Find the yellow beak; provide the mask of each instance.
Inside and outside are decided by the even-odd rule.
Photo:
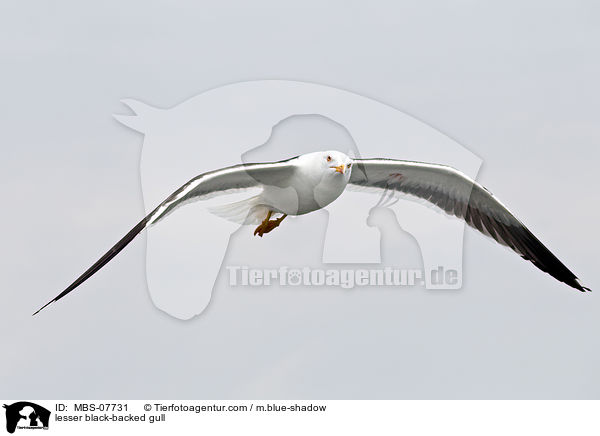
[[[330,168],[335,168],[336,172],[339,172],[343,174],[345,173],[345,165],[340,165],[338,166],[332,167]]]

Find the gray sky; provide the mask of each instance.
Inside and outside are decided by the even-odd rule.
[[[157,309],[150,300],[145,279],[145,236],[141,237],[80,290],[33,319],[30,314],[59,291],[129,229],[143,214],[140,178],[141,135],[116,122],[111,114],[127,112],[119,100],[129,96],[159,107],[171,107],[203,91],[232,82],[267,78],[309,81],[338,87],[387,103],[423,121],[461,143],[484,161],[478,180],[493,191],[589,288],[600,289],[597,271],[600,211],[597,200],[600,129],[599,125],[600,11],[594,2],[510,2],[489,6],[474,2],[379,4],[299,2],[292,4],[260,2],[170,6],[165,2],[43,3],[4,2],[0,7],[1,117],[3,225],[1,330],[5,350],[0,373],[1,398],[599,398],[600,380],[598,376],[600,311],[597,293],[583,295],[558,282],[471,230],[465,232],[463,289],[451,292],[358,289],[297,292],[271,289],[248,292],[226,287],[224,273],[219,277],[210,306],[200,317],[180,322]],[[233,259],[243,261],[245,253],[228,246]]]

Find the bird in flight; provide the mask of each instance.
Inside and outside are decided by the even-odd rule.
[[[462,219],[470,226],[510,249],[556,279],[582,292],[589,291],[567,267],[555,256],[490,192],[460,171],[445,165],[381,158],[354,159],[338,151],[324,151],[302,155],[278,162],[241,164],[201,174],[183,185],[156,207],[95,263],[62,292],[38,310],[33,315],[77,288],[110,261],[144,229],[159,222],[182,205],[224,194],[259,188],[260,193],[248,199],[214,209],[215,214],[247,224],[258,224],[253,234],[261,237],[279,227],[288,215],[299,216],[321,209],[337,199],[348,188],[358,188],[372,191],[404,193],[425,200],[448,214]]]

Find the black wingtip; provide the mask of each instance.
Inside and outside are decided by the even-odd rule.
[[[56,301],[56,299],[54,299],[50,301],[43,306],[32,314],[32,316],[34,316],[40,312],[42,310],[48,306],[52,303]]]
[[[148,217],[145,217],[118,242],[95,263],[62,292],[31,315],[34,316],[50,304],[59,300],[68,294],[92,276],[112,259],[140,233],[144,229],[148,222]]]
[[[590,288],[583,286],[579,280],[579,279],[575,278],[574,283],[569,283],[571,286],[577,289],[581,292],[592,292],[592,290]]]

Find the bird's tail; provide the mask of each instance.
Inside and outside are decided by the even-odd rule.
[[[247,225],[250,224],[259,224],[264,218],[269,210],[269,208],[262,204],[262,200],[260,195],[258,195],[253,197],[232,203],[209,207],[208,210],[214,215],[228,220],[235,223]]]

